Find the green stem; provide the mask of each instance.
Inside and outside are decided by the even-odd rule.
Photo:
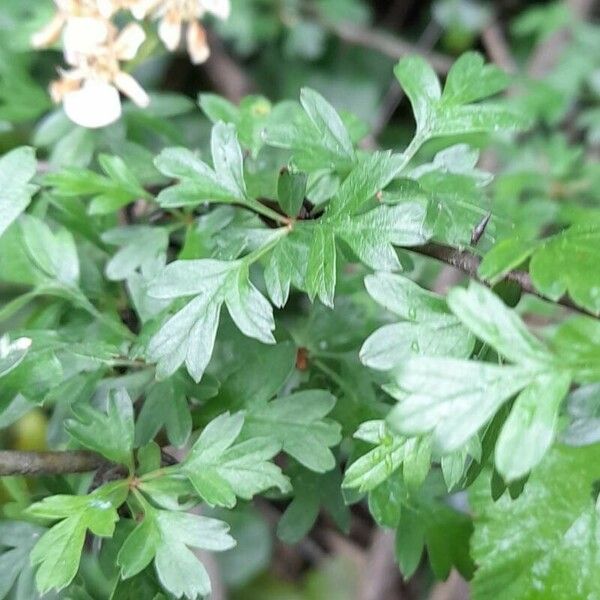
[[[276,222],[283,224],[289,224],[290,220],[289,217],[284,216],[270,208],[253,199],[243,204],[255,212]]]
[[[274,234],[272,238],[268,243],[245,256],[242,260],[249,266],[251,264],[255,262],[277,245],[281,238],[288,234],[291,229],[288,227],[283,227],[274,231]]]

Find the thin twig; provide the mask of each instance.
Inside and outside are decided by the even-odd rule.
[[[404,93],[397,80],[394,78],[382,102],[381,108],[372,129],[371,133],[368,137],[366,147],[375,147],[375,141],[385,128],[400,104],[404,97]],[[431,20],[421,35],[416,45],[415,51],[427,53],[437,42],[442,32],[442,30],[436,22]]]
[[[236,104],[240,102],[245,96],[255,91],[255,85],[246,72],[228,53],[223,43],[220,38],[209,31],[208,35],[211,52],[210,57],[204,65],[204,69],[216,91],[227,99]]]
[[[358,594],[358,600],[376,600],[396,598],[401,598],[399,584],[400,580],[394,552],[394,535],[391,531],[383,529],[375,532],[368,554]]]
[[[103,468],[109,468],[115,465],[96,453],[87,451],[73,451],[41,452],[4,450],[0,452],[0,476],[17,475],[50,475],[88,472]]]
[[[436,259],[461,271],[473,279],[487,283],[479,278],[478,271],[481,261],[480,257],[466,250],[460,250],[444,245],[433,243],[429,243],[422,246],[408,248],[406,249],[416,253]],[[514,270],[507,273],[503,279],[518,284],[523,292],[531,294],[552,303],[559,304],[573,310],[598,319],[598,315],[591,312],[582,307],[575,304],[567,297],[563,297],[556,301],[547,298],[542,294],[536,290],[531,280],[529,273],[519,270]]]
[[[503,30],[498,22],[493,21],[485,27],[481,35],[481,41],[490,59],[497,65],[509,74],[513,74],[518,71],[518,67],[508,44]]]
[[[431,51],[424,51],[413,44],[395,36],[378,30],[358,26],[349,22],[341,23],[328,22],[321,23],[343,41],[350,44],[373,49],[395,60],[411,54],[418,54],[424,57],[439,74],[445,75],[452,65],[452,59],[442,54]]]
[[[527,70],[529,76],[535,79],[542,79],[552,71],[563,52],[570,42],[571,36],[570,26],[567,26],[555,32],[538,44],[532,53]],[[583,21],[593,10],[596,0],[565,0],[565,4],[575,18]]]

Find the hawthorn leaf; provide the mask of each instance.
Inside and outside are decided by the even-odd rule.
[[[73,236],[66,228],[53,232],[45,222],[31,215],[25,214],[19,218],[19,224],[21,228],[23,243],[30,259],[37,269],[46,278],[52,279],[71,288],[77,286],[79,279],[80,271],[76,245]]]
[[[546,346],[531,333],[515,311],[509,309],[504,304],[494,293],[484,286],[472,281],[467,289],[455,288],[448,295],[447,302],[453,313],[479,338],[494,348],[501,354],[513,362],[520,364],[542,365],[551,363],[553,358]]]
[[[391,370],[402,365],[405,361],[416,355],[468,358],[473,348],[474,339],[456,317],[450,313],[445,301],[442,297],[423,289],[409,279],[399,275],[380,272],[365,278],[365,285],[371,297],[383,306],[400,317],[402,321],[379,328],[366,339],[359,353],[361,362],[371,368],[379,370]]]
[[[400,61],[393,70],[395,75],[411,103],[417,125],[416,135],[420,136],[427,132],[428,127],[432,127],[435,122],[436,114],[436,108],[441,98],[442,90],[437,76],[426,60],[418,56],[409,56]]]
[[[190,150],[183,148],[167,148],[155,160],[156,168],[165,175],[178,179],[178,183],[161,191],[157,197],[157,203],[166,208],[196,206],[205,202],[240,204],[254,209],[263,207],[259,202],[248,196],[244,173],[244,159],[234,125],[218,122],[213,126],[211,136],[212,168],[202,161]]]
[[[492,67],[483,67],[481,59],[472,54],[468,54],[454,66],[454,72],[448,79],[443,95],[436,74],[423,57],[409,56],[401,60],[394,69],[394,73],[411,102],[417,125],[414,144],[418,147],[425,141],[432,138],[473,133],[491,132],[503,129],[519,129],[528,124],[520,115],[499,104],[471,104],[474,100],[478,100],[500,91],[506,85],[506,80]]]
[[[35,175],[37,165],[34,149],[29,147],[21,147],[4,154],[0,159],[0,237],[28,206],[38,187],[30,183]]]
[[[147,391],[144,403],[135,424],[135,433],[136,447],[146,444],[152,440],[163,426],[170,443],[177,447],[182,447],[188,440],[192,430],[192,418],[185,393],[174,377],[165,381],[156,383]]]
[[[319,473],[330,471],[335,465],[335,458],[330,448],[338,444],[341,438],[341,428],[338,423],[324,417],[332,411],[337,399],[325,390],[305,390],[282,398],[278,398],[263,406],[254,406],[247,414],[243,432],[248,437],[271,436],[280,442],[284,451],[310,470]]]
[[[27,355],[32,345],[32,340],[26,337],[18,338],[12,341],[12,343],[7,335],[0,337],[0,378],[10,373],[20,365]]]
[[[102,233],[102,240],[106,243],[121,247],[108,262],[105,269],[106,277],[113,281],[127,280],[139,268],[151,268],[155,260],[166,252],[169,240],[168,232],[165,228],[142,226],[129,226],[116,228]]]
[[[507,238],[497,243],[490,251],[486,253],[478,269],[478,274],[480,278],[494,284],[501,280],[507,273],[516,268],[528,259],[535,250],[539,242],[517,238]]]
[[[299,467],[297,474],[292,479],[294,494],[293,500],[287,507],[277,525],[277,537],[288,544],[296,544],[308,533],[315,523],[319,515],[321,506],[326,510],[340,529],[347,533],[350,525],[350,512],[344,501],[341,490],[342,475],[337,467],[321,475]]]
[[[118,519],[117,508],[124,502],[127,495],[127,489],[122,481],[106,484],[87,496],[51,496],[28,507],[26,512],[33,517],[60,521],[41,536],[31,552],[31,565],[39,565],[36,576],[36,584],[40,593],[44,594],[52,589],[61,590],[71,583],[77,573],[87,529],[97,536],[111,537]]]
[[[351,160],[354,158],[354,152],[353,145],[347,130],[336,110],[317,92],[309,88],[302,88],[300,95],[300,102],[310,120],[321,137],[323,145],[329,149],[333,154],[341,156]]]
[[[244,416],[241,412],[231,415],[227,412],[214,419],[204,430],[179,469],[190,481],[198,494],[209,504],[232,508],[236,503],[236,496],[248,500],[261,491],[276,487],[285,492],[290,489],[289,481],[281,472],[280,468],[269,462],[281,449],[282,443],[273,437],[255,437],[234,445],[244,426]]]
[[[516,481],[525,475],[540,462],[554,441],[557,430],[560,406],[568,392],[571,382],[569,372],[558,372],[541,375],[521,392],[515,402],[498,438],[495,450],[495,465],[506,482]]]
[[[196,382],[200,381],[212,355],[222,304],[226,303],[233,320],[243,333],[266,343],[275,343],[271,332],[275,327],[270,304],[248,280],[248,265],[244,260],[232,261],[222,261],[210,259],[176,261],[166,266],[150,285],[148,291],[150,296],[160,299],[170,299],[195,295],[197,296],[166,321],[150,341],[147,348],[148,359],[157,363],[157,378],[162,379],[169,377],[185,362],[188,371]]]
[[[377,446],[352,463],[346,470],[342,484],[343,488],[357,488],[361,492],[370,491],[374,489],[400,468],[406,456],[406,448],[407,438],[395,435],[387,426],[384,420],[363,422],[353,436],[359,439]]]
[[[466,52],[457,59],[452,66],[447,76],[442,96],[442,101],[448,104],[467,104],[493,95],[505,89],[509,81],[509,77],[503,70],[492,64],[485,65],[482,55],[477,52]]]
[[[342,184],[331,202],[327,211],[327,217],[331,219],[340,215],[353,215],[365,208],[369,200],[371,200],[389,184],[401,168],[403,160],[402,155],[395,155],[390,152],[376,152],[358,160],[356,165]]]
[[[336,219],[332,224],[337,235],[347,242],[351,248],[364,264],[374,269],[385,270],[400,270],[400,264],[392,245],[408,247],[423,244],[429,239],[430,235],[426,225],[426,207],[418,203],[407,202],[391,206],[381,206],[358,216]]]
[[[109,394],[106,412],[99,411],[84,403],[76,403],[72,408],[75,418],[69,419],[65,422],[65,428],[71,437],[88,449],[98,452],[110,460],[133,468],[133,462],[132,452],[134,441],[134,418],[132,401],[126,389],[120,388]],[[98,435],[100,431],[103,435]]]
[[[313,229],[313,236],[307,261],[305,281],[306,289],[311,300],[317,297],[328,307],[333,307],[336,281],[336,245],[334,232],[325,224],[318,224]]]
[[[88,169],[73,167],[67,167],[55,172],[48,173],[44,178],[44,183],[52,186],[58,195],[65,198],[79,198],[83,196],[93,196],[88,208],[88,213],[92,215],[106,215],[117,211],[133,201],[140,199],[149,199],[150,196],[140,183],[137,177],[121,157],[102,154],[97,159],[105,175],[96,172]]]
[[[149,506],[145,506],[145,514],[143,520],[126,539],[117,557],[117,563],[121,568],[121,575],[125,580],[141,572],[153,559],[157,575],[163,587],[177,598],[185,597],[190,600],[197,600],[211,594],[211,585],[208,573],[191,548],[220,552],[235,547],[235,541],[229,534],[229,527],[224,521],[188,513],[153,509]]]
[[[227,188],[233,190],[238,198],[244,198],[247,196],[246,191],[246,186],[244,178],[244,161],[241,147],[238,141],[235,126],[219,122],[213,127],[211,139],[211,149],[214,167],[218,180]]]
[[[45,531],[42,527],[22,521],[3,521],[0,525],[0,600],[8,597],[12,589],[19,590],[27,586],[29,582],[33,577],[32,567],[30,563],[30,552]],[[34,594],[31,600],[37,600]],[[18,590],[14,596],[18,597]]]
[[[275,339],[272,332],[275,328],[272,308],[269,302],[252,284],[249,279],[248,267],[238,270],[237,280],[231,284],[231,290],[227,295],[225,301],[229,312],[236,326],[247,336],[268,344],[275,344]]]
[[[285,167],[280,173],[277,185],[277,195],[279,204],[288,216],[292,217],[296,217],[299,213],[304,201],[307,191],[307,174],[302,172],[292,172]]]
[[[310,238],[307,234],[308,232],[296,227],[292,232],[280,241],[271,253],[264,271],[265,284],[270,297],[275,306],[282,308],[287,302],[292,284],[299,289],[304,289],[306,270],[310,249]]]
[[[471,495],[471,501],[475,514],[475,530],[472,543],[473,556],[478,566],[472,584],[473,600],[531,600],[536,599],[571,600],[575,598],[593,598],[600,585],[600,553],[598,547],[600,539],[595,484],[600,476],[600,454],[598,445],[582,448],[558,447],[552,450],[532,473],[522,493],[514,500],[506,494],[494,502],[490,496],[488,481],[484,477],[476,484]]]
[[[600,442],[600,382],[579,387],[569,394],[566,400],[566,411],[570,421],[567,427],[560,435],[560,441],[568,445],[577,447],[584,446]]]
[[[263,138],[268,145],[291,150],[293,154],[292,163],[300,169],[309,172],[324,168],[329,172],[336,168],[347,173],[352,167],[356,158],[351,138],[339,114],[322,96],[313,90],[305,88],[301,91],[301,108],[296,105],[283,105],[277,119],[267,124],[262,133]]]
[[[531,383],[539,373],[532,369],[514,366],[498,366],[481,362],[442,358],[417,357],[409,359],[397,373],[393,373],[394,388],[387,387],[388,391],[401,402],[390,412],[387,421],[393,429],[404,435],[420,435],[432,432],[435,448],[442,454],[448,454],[459,449],[484,425],[491,419],[504,402]]]
[[[541,243],[531,258],[529,269],[532,281],[537,290],[549,298],[556,301],[567,292],[576,304],[591,311],[596,314],[600,314],[600,263],[598,259],[598,249],[600,242],[600,227],[593,225],[575,225]]]

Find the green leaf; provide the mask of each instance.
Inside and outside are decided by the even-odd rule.
[[[600,242],[600,227],[587,225],[574,226],[543,242],[532,256],[530,264],[530,272],[532,281],[537,290],[552,300],[557,300],[567,291],[575,303],[595,313],[600,315],[600,264],[598,260],[598,249]]]
[[[530,333],[526,326],[514,311],[507,308],[495,294],[485,287],[472,281],[467,290],[458,288],[451,291],[447,300],[450,308],[465,325],[479,338],[490,345],[500,353],[513,362],[521,364],[542,365],[550,363],[553,358],[548,349],[534,335]]]
[[[0,158],[0,237],[7,229],[28,206],[34,193],[39,189],[30,183],[36,172],[37,163],[34,148],[22,147],[11,151]]]
[[[298,469],[297,475],[292,478],[294,493],[293,499],[286,509],[277,525],[277,537],[288,544],[296,544],[308,533],[315,523],[319,515],[321,506],[325,508],[340,529],[347,533],[350,525],[350,511],[344,502],[341,490],[342,477],[338,467],[326,473],[319,474],[303,469]]]
[[[395,155],[390,152],[377,152],[360,159],[354,168],[343,182],[335,196],[331,201],[327,214],[329,219],[341,215],[353,215],[365,208],[369,200],[371,200],[389,184],[401,168],[403,160],[402,155]]]
[[[501,280],[507,273],[521,265],[535,250],[538,245],[536,241],[526,240],[519,238],[509,238],[499,242],[485,255],[478,269],[478,275],[484,280],[494,284]]]
[[[44,528],[28,523],[20,521],[3,521],[0,525],[0,599],[7,598],[13,588],[18,590],[26,587],[33,575],[30,563],[30,552],[40,537],[45,532]],[[31,600],[38,600],[33,596]]]
[[[148,292],[153,298],[168,299],[197,295],[193,300],[166,321],[150,341],[147,350],[148,359],[157,362],[157,378],[162,379],[169,377],[185,362],[188,371],[195,381],[200,381],[212,355],[222,304],[226,304],[233,320],[243,333],[266,343],[275,343],[271,332],[275,328],[271,305],[248,280],[248,263],[244,260],[227,262],[209,259],[176,261],[168,265],[150,285]]]
[[[441,98],[441,87],[436,74],[426,61],[418,56],[409,56],[400,61],[394,69],[394,73],[411,103],[417,125],[417,136],[427,132],[428,127],[433,128],[435,124],[435,109]]]
[[[168,208],[187,206],[197,206],[205,202],[228,203],[240,204],[259,211],[265,207],[258,201],[248,196],[244,175],[244,159],[234,125],[219,122],[212,128],[211,145],[213,169],[202,161],[192,152],[184,148],[169,148],[162,151],[155,161],[156,168],[163,174],[180,180],[180,183],[160,191],[156,201],[162,206]]]
[[[17,339],[11,342],[7,335],[0,337],[0,379],[18,367],[25,358],[32,344],[32,339],[24,337]]]
[[[346,469],[342,485],[346,488],[357,488],[362,492],[373,490],[400,468],[406,456],[406,450],[407,438],[395,435],[386,425],[384,421],[379,420],[362,423],[353,437],[377,446],[355,461]]]
[[[242,413],[233,414],[223,413],[206,427],[192,448],[187,458],[180,466],[180,471],[190,480],[196,491],[208,504],[232,508],[236,503],[236,496],[249,500],[257,493],[275,487],[286,493],[290,488],[289,481],[282,474],[279,468],[269,461],[281,450],[281,442],[272,437],[257,437],[234,445],[244,426],[244,417]]]
[[[596,501],[597,492],[595,484],[599,477],[600,454],[598,445],[577,449],[557,448],[550,453],[531,475],[521,495],[514,501],[506,494],[495,502],[490,498],[489,487],[484,477],[475,487],[471,499],[475,514],[475,531],[472,544],[473,554],[478,566],[472,585],[473,600],[531,600],[535,599],[570,600],[574,598],[593,598],[600,586],[598,541],[600,537]]]
[[[220,181],[217,174],[205,163],[200,160],[193,152],[184,148],[166,148],[155,160],[155,167],[166,176],[179,179],[181,183],[161,191],[157,198],[157,202],[162,206],[168,208],[186,206],[194,206],[206,201],[217,202],[233,202],[241,200],[236,191],[226,186],[225,182]]]
[[[482,132],[491,132],[503,129],[518,129],[526,124],[522,117],[499,104],[470,104],[475,100],[489,96],[501,90],[507,82],[494,67],[484,67],[481,58],[472,52],[458,60],[448,77],[443,95],[436,74],[423,58],[416,56],[410,56],[401,60],[395,68],[394,73],[411,102],[417,125],[414,146],[418,147],[426,140],[438,137]]]
[[[61,521],[42,535],[31,552],[31,564],[39,566],[36,577],[37,589],[43,594],[52,589],[60,590],[69,585],[77,573],[86,533],[88,529],[95,535],[102,537],[111,537],[118,517],[117,509],[124,501],[128,491],[121,481],[104,485],[88,496],[52,496],[30,506],[26,512],[35,517]]]
[[[248,437],[271,436],[280,441],[284,451],[310,470],[321,473],[331,470],[335,465],[335,458],[329,448],[338,444],[341,438],[341,428],[338,423],[324,418],[334,407],[336,400],[329,392],[322,390],[305,390],[286,397],[276,399],[263,407],[255,406],[247,414],[243,433]]]
[[[421,288],[406,277],[385,273],[378,273],[365,277],[365,285],[371,297],[383,306],[403,319],[402,322],[383,326],[370,335],[364,343],[360,351],[361,362],[371,368],[381,370],[390,370],[400,366],[412,356],[418,355],[466,358],[471,354],[474,342],[473,338],[457,318],[451,314],[443,298]]]
[[[405,202],[394,206],[381,206],[359,216],[338,218],[332,225],[337,235],[347,242],[350,247],[364,264],[374,269],[385,270],[400,270],[400,264],[392,245],[407,247],[424,244],[430,236],[426,223],[426,207],[418,203]]]
[[[277,195],[279,204],[288,216],[292,217],[296,217],[299,213],[304,201],[306,195],[307,181],[307,174],[300,172],[292,172],[285,167],[280,173],[277,186]]]
[[[214,168],[219,182],[236,193],[236,197],[241,198],[246,198],[246,187],[244,179],[244,163],[242,151],[237,139],[236,131],[234,126],[222,123],[218,123],[214,126],[211,138],[211,148]]]
[[[144,519],[126,539],[117,557],[117,563],[121,568],[121,576],[126,579],[134,576],[143,570],[153,559],[157,575],[163,587],[177,598],[183,597],[193,600],[209,595],[212,591],[207,571],[190,548],[197,548],[212,551],[224,551],[235,546],[235,540],[228,534],[229,526],[223,521],[188,513],[157,510],[146,505]]]
[[[501,405],[519,391],[531,383],[538,374],[532,369],[506,366],[502,367],[479,362],[440,358],[419,357],[410,359],[393,377],[396,388],[387,390],[400,401],[387,418],[393,429],[406,435],[418,435],[432,432],[435,446],[441,454],[450,453],[460,448],[484,425],[492,418]]]
[[[295,106],[285,108],[279,118],[267,124],[263,134],[266,143],[272,146],[291,150],[293,154],[293,163],[300,169],[308,172],[320,169],[338,169],[346,172],[351,169],[356,157],[350,136],[340,116],[324,98],[315,91],[305,88],[301,92],[301,103],[303,111]]]
[[[121,157],[102,154],[99,157],[99,163],[106,176],[90,170],[72,167],[64,168],[55,172],[48,173],[44,178],[44,183],[54,188],[55,193],[62,197],[73,198],[84,196],[93,196],[87,211],[93,215],[103,215],[113,213],[130,203],[141,198],[149,198],[149,194],[144,189],[136,176]]]
[[[168,233],[165,228],[141,226],[127,226],[109,230],[102,234],[102,241],[121,247],[108,262],[105,271],[108,280],[117,281],[128,279],[138,268],[145,269],[151,268],[156,258],[166,252],[169,240]]]
[[[319,94],[315,91],[309,88],[302,88],[300,96],[300,100],[301,104],[312,123],[321,137],[323,145],[329,149],[333,154],[345,157],[352,161],[354,155],[354,151],[352,143],[344,124],[335,109]]]
[[[79,281],[80,271],[76,245],[72,235],[68,230],[63,229],[53,232],[45,222],[33,216],[24,214],[20,217],[19,222],[22,234],[22,241],[30,260],[42,276],[56,281],[69,287],[75,287]]]
[[[327,307],[333,307],[336,279],[336,246],[334,232],[325,224],[318,224],[313,229],[313,236],[308,256],[305,282],[307,292],[312,301],[317,296]]]
[[[467,52],[460,56],[453,65],[448,73],[445,84],[442,99],[445,103],[458,105],[470,103],[493,95],[505,89],[509,81],[509,77],[504,71],[492,64],[485,65],[483,57],[478,52]]]
[[[515,481],[524,476],[540,462],[556,437],[560,405],[570,389],[571,379],[568,373],[557,372],[540,376],[519,394],[503,427],[497,442],[495,453],[495,463],[499,472],[507,482]]]
[[[270,256],[264,272],[265,284],[270,297],[273,302],[277,307],[282,308],[287,302],[292,284],[299,289],[304,289],[306,267],[308,260],[311,239],[309,235],[309,230],[296,227],[286,237],[281,240],[273,250]]]
[[[110,460],[127,466],[131,468],[133,464],[132,452],[134,439],[134,419],[132,402],[125,388],[115,390],[109,395],[106,413],[98,411],[86,404],[81,403],[73,406],[75,419],[68,419],[65,424],[65,428],[71,436],[86,448],[98,452]]]
[[[176,447],[182,447],[188,441],[192,428],[192,419],[186,396],[184,391],[175,378],[171,378],[164,382],[158,382],[147,391],[144,403],[135,424],[135,434],[136,446],[144,445],[154,438],[164,425],[168,441]]]

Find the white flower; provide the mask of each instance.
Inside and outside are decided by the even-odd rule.
[[[149,104],[149,97],[136,80],[129,74],[121,70],[120,62],[133,59],[145,38],[144,30],[137,24],[129,24],[117,37],[112,29],[105,44],[93,46],[93,52],[88,53],[82,51],[84,45],[78,45],[77,51],[67,52],[72,68],[61,73],[62,77],[51,85],[51,94],[55,102],[62,102],[67,116],[78,125],[89,128],[103,127],[117,120],[121,114],[119,91],[143,108]],[[85,31],[79,31],[77,35],[83,35]]]
[[[31,43],[34,48],[44,48],[50,46],[58,41],[69,20],[73,18],[85,17],[98,18],[107,18],[101,12],[96,0],[54,0],[57,7],[56,12],[51,21],[43,28],[32,36]]]
[[[187,49],[193,63],[197,64],[206,61],[210,54],[205,31],[199,21],[206,13],[210,13],[221,19],[228,19],[230,12],[230,0],[140,0],[132,12],[144,16],[151,14],[159,20],[159,36],[167,48],[172,52],[178,47],[181,40],[183,27],[187,24],[186,41]]]

